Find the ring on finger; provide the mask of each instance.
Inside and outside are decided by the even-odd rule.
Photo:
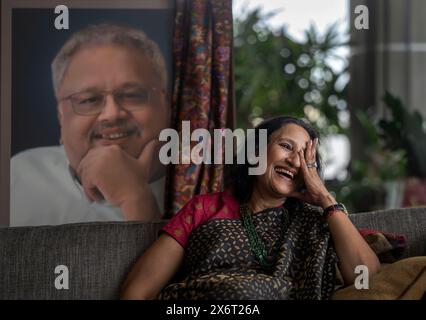
[[[317,168],[317,163],[315,162],[310,162],[312,163],[308,163],[306,164],[308,168]]]

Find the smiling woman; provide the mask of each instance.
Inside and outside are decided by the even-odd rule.
[[[334,293],[336,265],[348,284],[354,282],[356,266],[362,264],[368,267],[371,275],[378,270],[378,259],[348,218],[343,205],[338,205],[325,187],[320,177],[321,163],[317,155],[318,132],[305,121],[290,117],[277,117],[264,122],[255,128],[258,135],[260,129],[267,129],[267,167],[265,173],[259,176],[248,175],[249,163],[235,165],[234,180],[225,192],[196,196],[162,229],[163,233],[138,261],[123,285],[123,298],[137,299],[327,299]]]
[[[296,118],[288,117],[278,117],[262,123],[257,126],[256,134],[259,134],[261,129],[266,129],[268,145],[267,154],[267,176],[263,175],[258,178],[259,184],[263,189],[269,182],[278,181],[274,188],[287,188],[291,187],[298,191],[302,191],[304,188],[303,177],[297,168],[300,168],[298,153],[298,150],[305,150],[308,141],[318,139],[319,135],[317,131],[305,121]],[[235,195],[240,202],[247,202],[253,192],[255,177],[248,174],[250,164],[246,161],[245,163],[235,166],[233,176],[235,177],[234,184],[239,186],[235,190]],[[316,170],[321,177],[322,175],[322,162],[317,148],[315,148]],[[279,184],[280,180],[287,180],[286,184]],[[292,178],[285,177],[285,173]],[[282,160],[285,155],[285,161]]]

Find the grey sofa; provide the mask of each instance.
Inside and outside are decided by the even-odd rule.
[[[153,223],[127,222],[109,222],[73,224],[54,226],[0,228],[0,299],[119,299],[120,285],[137,259],[156,238],[165,221]],[[379,211],[355,214],[350,216],[357,227],[375,229],[395,233],[405,234],[410,242],[404,257],[426,255],[426,208],[411,208]],[[61,274],[54,274],[57,265],[64,265],[68,267],[69,289],[55,289],[55,279]]]

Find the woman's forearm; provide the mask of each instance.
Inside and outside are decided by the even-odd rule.
[[[179,268],[184,258],[184,248],[174,239],[166,234],[162,234],[159,238],[139,259],[130,272],[122,286],[121,299],[134,299],[139,300],[156,298],[158,294],[161,290],[175,274]]]
[[[336,252],[339,258],[339,268],[342,274],[345,284],[352,284],[357,276],[354,269],[359,265],[363,265],[368,268],[369,276],[371,276],[377,272],[380,267],[380,263],[376,255],[347,216],[347,215],[342,212],[336,212],[327,218],[327,220],[333,240]]]

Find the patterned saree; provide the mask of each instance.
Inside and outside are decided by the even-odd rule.
[[[334,289],[337,257],[335,253],[327,225],[320,217],[320,212],[315,208],[306,204],[301,208],[290,211],[283,207],[268,209],[253,215],[255,227],[267,250],[269,260],[273,262],[273,266],[267,270],[257,260],[251,249],[249,240],[241,219],[236,218],[230,219],[219,218],[208,220],[191,232],[187,243],[184,263],[181,272],[168,286],[163,289],[158,298],[169,300],[181,300],[264,299],[272,300],[281,299],[329,299]]]

